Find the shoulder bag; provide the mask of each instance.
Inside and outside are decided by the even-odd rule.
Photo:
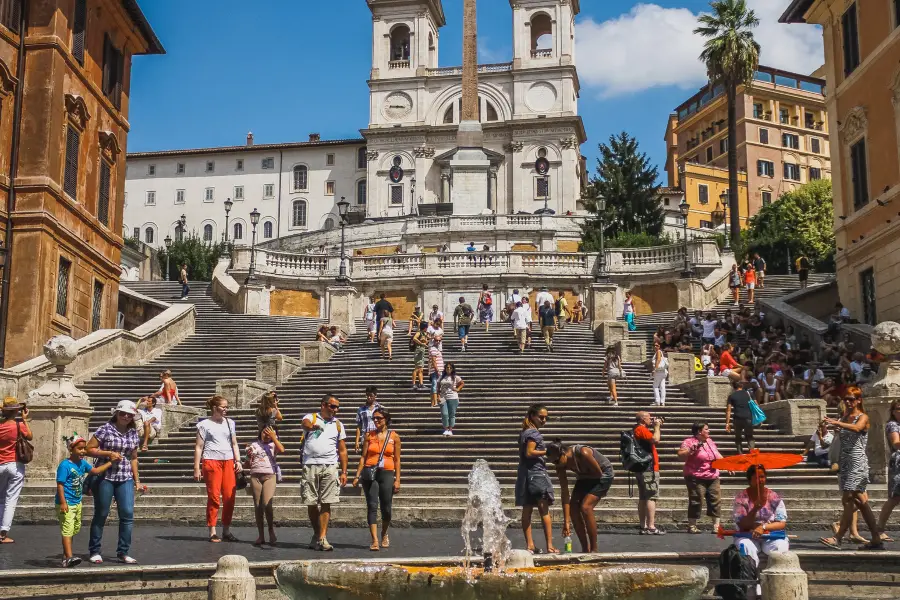
[[[765,422],[766,416],[764,412],[752,397],[751,397],[749,401],[749,406],[752,418],[751,421],[754,427],[758,426]]]
[[[379,455],[379,458],[375,466],[368,467],[364,467],[360,475],[360,481],[369,482],[374,481],[378,471],[382,470],[382,463],[386,448],[391,439],[392,431],[388,430],[383,446]]]
[[[247,488],[249,481],[246,473],[243,469],[239,472],[237,472],[235,478],[237,490],[243,490]],[[236,435],[231,421],[229,421],[226,416],[226,422],[231,433],[231,437],[229,441],[234,445],[236,445]],[[235,456],[234,459],[236,462],[240,460],[240,456]]]
[[[283,479],[282,471],[269,447],[267,443],[260,443],[267,455],[270,463],[272,467],[277,483],[282,483]]]
[[[33,461],[34,455],[34,445],[22,435],[20,424],[16,421],[15,423],[17,434],[15,449],[16,461],[23,464],[27,464]]]

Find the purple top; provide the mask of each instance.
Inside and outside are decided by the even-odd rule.
[[[120,453],[123,458],[115,465],[105,472],[104,478],[112,482],[122,482],[134,479],[129,457],[138,448],[140,441],[139,435],[136,429],[130,429],[123,435],[113,423],[106,423],[97,430],[94,435],[98,441],[100,450]],[[101,466],[110,460],[103,457],[96,459],[95,466]]]
[[[787,518],[787,514],[785,506],[780,496],[769,488],[765,505],[756,513],[756,523],[761,524],[775,522],[786,522]],[[735,525],[739,527],[739,521],[748,515],[752,507],[752,502],[749,497],[746,488],[736,495],[734,502],[734,512],[733,514]]]

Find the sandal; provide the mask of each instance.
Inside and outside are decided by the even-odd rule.
[[[895,540],[885,533],[881,533],[880,538],[881,542],[894,542]]]
[[[829,548],[836,550],[841,550],[841,543],[835,536],[830,538],[819,538],[819,542]]]
[[[381,543],[381,547],[386,549],[390,547],[390,540],[388,535],[384,535],[382,538]]]
[[[373,542],[370,546],[369,550],[375,552],[380,550],[379,546],[377,542]]]
[[[229,532],[229,533],[223,535],[222,538],[224,541],[233,542],[239,542],[238,538],[235,537],[233,533]]]
[[[872,541],[862,545],[858,547],[858,550],[863,551],[884,551],[885,549],[884,545],[881,541],[877,542]]]
[[[687,529],[687,533],[692,534],[699,534],[703,532],[695,525],[689,525]]]
[[[149,451],[149,450],[148,446],[145,445],[140,448],[140,452],[145,452]]]
[[[868,544],[871,542],[865,538],[861,536],[852,536],[852,534],[849,538],[850,541],[854,543],[863,544]]]
[[[220,538],[217,534],[213,534],[209,539],[209,542],[214,543],[220,543],[222,540]]]

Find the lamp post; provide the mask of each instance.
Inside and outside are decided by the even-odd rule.
[[[720,203],[722,204],[723,210],[724,239],[725,243],[724,250],[730,250],[730,228],[728,222],[728,210],[730,195],[730,190],[724,190],[720,195]]]
[[[349,284],[349,279],[347,272],[345,253],[345,228],[347,221],[347,215],[349,207],[349,202],[342,196],[340,201],[337,203],[341,224],[341,235],[340,258],[339,273],[336,281],[341,284]],[[414,190],[415,180],[413,177],[412,181]]]
[[[792,261],[790,247],[788,241],[790,233],[790,229],[788,226],[784,226],[785,238],[785,242],[787,258],[787,274],[790,275],[792,274]]]
[[[609,279],[606,270],[605,241],[605,226],[604,215],[606,207],[606,199],[602,194],[598,193],[596,197],[596,205],[598,213],[598,218],[600,226],[600,250],[597,280],[599,282],[605,282]]]
[[[251,284],[256,282],[255,271],[256,266],[255,263],[255,251],[256,231],[260,218],[260,212],[256,208],[250,213],[250,217],[252,228],[251,253],[251,259],[248,274],[245,283]]]
[[[170,254],[170,250],[173,241],[171,237],[167,235],[164,242],[166,249],[166,267],[164,280],[167,281],[169,280],[169,272]]]
[[[681,275],[684,278],[692,278],[693,276],[690,259],[688,251],[687,226],[688,216],[690,210],[690,206],[684,198],[679,206],[680,212],[683,218],[684,254],[684,269]]]
[[[224,203],[226,220],[225,223],[225,228],[224,239],[227,251],[228,242],[229,220],[229,214],[233,206],[233,201],[228,197]]]

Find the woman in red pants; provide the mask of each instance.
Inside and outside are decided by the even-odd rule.
[[[206,403],[211,416],[198,424],[194,461],[194,476],[197,481],[204,480],[207,491],[207,522],[210,542],[219,542],[223,539],[232,542],[239,541],[230,531],[236,492],[236,473],[242,470],[241,462],[237,459],[240,455],[237,444],[234,421],[226,417],[228,401],[220,396],[213,396]],[[222,509],[223,537],[219,538],[216,531],[216,526],[220,505]]]

